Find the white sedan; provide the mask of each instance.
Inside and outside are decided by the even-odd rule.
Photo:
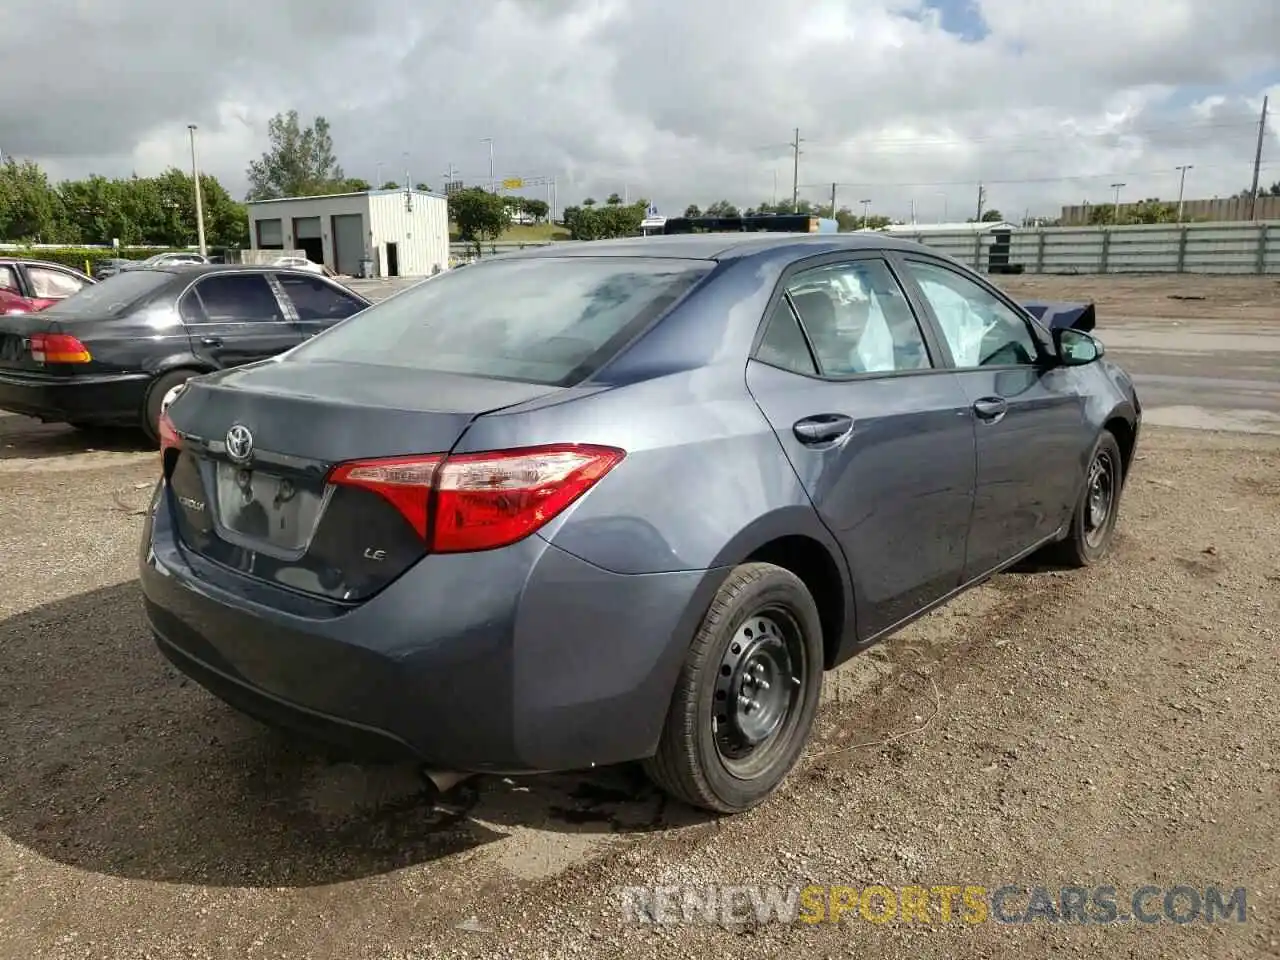
[[[323,266],[315,263],[304,257],[286,257],[278,257],[273,263],[273,266],[303,270],[323,275],[325,274],[325,270]]]

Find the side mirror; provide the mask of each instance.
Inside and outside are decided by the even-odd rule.
[[[1102,343],[1087,333],[1074,329],[1055,328],[1052,332],[1057,359],[1064,366],[1081,366],[1094,362],[1102,357],[1105,351]]]

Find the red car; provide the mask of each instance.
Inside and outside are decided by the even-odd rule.
[[[0,314],[38,312],[96,282],[83,273],[61,265],[42,261],[0,257]]]

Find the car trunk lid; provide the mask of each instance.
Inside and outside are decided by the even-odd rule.
[[[339,600],[358,601],[381,589],[426,553],[425,539],[393,504],[370,490],[327,482],[334,465],[350,461],[448,452],[476,416],[553,393],[564,388],[486,378],[335,362],[280,362],[273,360],[192,380],[169,410],[173,427],[181,436],[181,448],[164,453],[178,529],[186,545],[201,555],[242,572],[295,590]]]

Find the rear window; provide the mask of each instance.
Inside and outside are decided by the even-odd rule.
[[[712,261],[610,257],[574,258],[517,259],[475,264],[434,277],[337,325],[289,353],[288,361],[341,361],[507,379],[550,385],[570,385],[590,375],[712,268]]]
[[[144,270],[130,270],[107,278],[96,284],[87,285],[77,292],[41,312],[45,314],[67,316],[93,316],[100,317],[116,315],[162,287],[174,278],[172,273]]]

